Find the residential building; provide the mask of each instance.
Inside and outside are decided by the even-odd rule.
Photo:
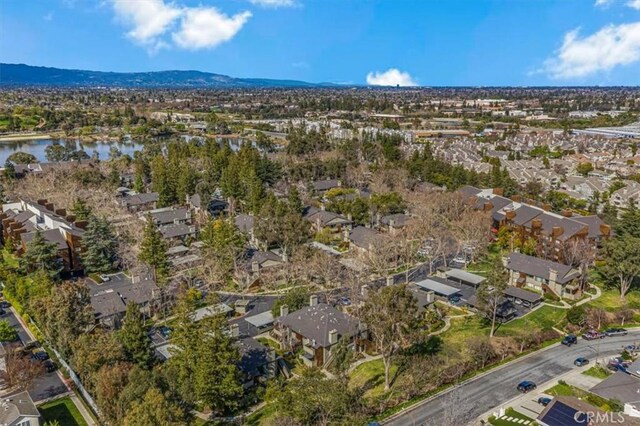
[[[576,282],[580,272],[570,266],[547,260],[514,252],[509,255],[505,260],[505,266],[510,273],[509,284],[520,288],[527,287],[542,293],[550,293],[562,298],[579,299],[582,295],[582,290]]]
[[[39,426],[41,423],[41,415],[27,391],[26,391],[2,397],[2,404],[0,408],[0,425],[7,426]]]
[[[159,194],[155,192],[149,193],[133,194],[127,193],[123,194],[117,200],[119,204],[131,212],[142,212],[154,209],[156,208],[157,201],[159,200]]]

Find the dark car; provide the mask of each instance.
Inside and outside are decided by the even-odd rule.
[[[170,328],[165,326],[161,326],[158,330],[162,336],[166,339],[170,338],[171,330]]]
[[[0,301],[0,307],[6,309],[10,307],[12,305],[9,302],[5,301]]]
[[[547,396],[542,396],[537,399],[538,404],[539,404],[546,407],[552,400],[552,398]]]
[[[460,296],[456,295],[455,296],[451,296],[449,299],[450,303],[455,304],[459,303],[461,300]]]
[[[605,330],[604,334],[609,337],[618,336],[623,336],[627,335],[627,330],[623,328],[610,328],[606,330]]]
[[[56,364],[52,361],[49,359],[42,363],[44,368],[48,374],[56,370],[57,368]]]
[[[571,334],[566,336],[565,336],[561,342],[563,345],[570,346],[574,344],[577,344],[578,341],[576,336]]]
[[[581,367],[588,364],[589,362],[589,360],[583,357],[579,357],[574,361],[574,365]]]
[[[517,390],[523,393],[528,393],[528,392],[536,389],[536,384],[530,381],[524,381],[520,383],[519,383],[517,387]]]
[[[49,355],[48,354],[45,350],[41,348],[37,348],[32,351],[32,355],[34,359],[41,361],[45,361],[49,359]]]

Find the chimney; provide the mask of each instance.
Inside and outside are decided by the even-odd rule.
[[[386,285],[388,286],[392,286],[394,283],[394,277],[392,276],[387,276],[386,281]]]
[[[349,242],[349,231],[346,227],[344,230],[343,228],[343,241],[348,242]]]
[[[522,197],[519,195],[512,195],[511,198],[512,201],[516,202],[520,202],[522,201]]]
[[[610,226],[605,224],[601,224],[599,228],[600,229],[600,233],[604,236],[610,236],[611,232],[611,228]]]
[[[318,296],[316,295],[311,295],[310,298],[310,306],[312,307],[317,305],[318,303]]]
[[[74,225],[81,229],[85,229],[87,225],[87,221],[83,220],[81,221],[76,221]]]
[[[239,325],[236,323],[234,323],[230,325],[231,336],[235,338],[239,337]]]
[[[347,215],[347,219],[350,221],[354,220],[353,219],[353,217],[351,213],[348,213]]]
[[[494,207],[492,203],[490,202],[486,202],[483,207],[483,210],[486,211],[491,211],[493,208]]]
[[[550,269],[549,272],[549,281],[550,283],[555,284],[557,279],[557,271],[553,269]]]
[[[72,223],[76,220],[76,216],[72,214],[68,214],[70,215],[66,215],[65,219],[69,222]]]
[[[260,269],[259,264],[257,261],[253,261],[251,264],[251,268],[252,272],[259,272]]]
[[[506,219],[510,221],[512,221],[516,216],[516,212],[513,210],[510,210],[506,211]]]
[[[54,204],[52,203],[47,202],[44,206],[46,209],[53,212],[54,210]]]
[[[287,305],[282,305],[280,308],[280,316],[283,317],[288,315],[289,311],[289,309]]]
[[[502,196],[504,195],[504,191],[503,188],[494,188],[493,190],[493,194],[498,196]]]
[[[563,227],[558,226],[552,228],[552,236],[555,238],[563,234],[564,230]]]
[[[381,217],[380,213],[376,213],[375,222],[376,226],[380,226],[380,223]]]
[[[540,219],[538,218],[534,218],[532,221],[532,229],[539,229],[542,227],[542,223]]]
[[[47,203],[48,202],[47,199],[39,199],[38,201],[37,199],[37,204],[42,205],[40,206],[45,206]]]
[[[365,284],[361,286],[361,293],[362,297],[366,298],[368,295],[369,290],[369,286]]]
[[[389,221],[389,225],[392,229],[395,225],[395,221],[394,219],[390,219]]]
[[[66,216],[66,210],[63,208],[59,209],[56,209],[55,212],[58,215],[63,217]]]
[[[331,329],[333,330],[329,331],[329,344],[332,345],[337,343],[338,341],[338,331],[335,329]]]
[[[569,218],[572,217],[572,211],[568,209],[565,209],[561,211],[562,216]]]
[[[433,303],[435,300],[435,292],[433,291],[428,291],[427,294],[427,303]]]
[[[542,209],[546,211],[550,211],[551,209],[551,205],[547,203],[545,203],[544,205],[543,203]]]

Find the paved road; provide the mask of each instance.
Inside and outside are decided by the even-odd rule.
[[[621,351],[624,346],[640,342],[640,330],[635,330],[623,337],[612,337],[590,342],[580,339],[577,345],[568,348],[561,345],[556,345],[501,367],[457,386],[453,390],[441,394],[385,422],[384,425],[401,426],[423,426],[444,424],[444,405],[451,401],[463,401],[465,410],[470,412],[467,421],[475,419],[485,413],[498,407],[505,402],[519,395],[516,385],[523,380],[531,380],[536,383],[541,384],[569,371],[574,368],[573,361],[581,355],[593,361],[597,358],[601,361]],[[448,394],[456,391],[455,398]]]

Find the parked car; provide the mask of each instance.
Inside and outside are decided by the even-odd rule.
[[[451,296],[449,299],[450,303],[455,304],[459,303],[461,300],[460,296],[454,295],[456,296]]]
[[[582,337],[586,340],[592,340],[601,339],[605,337],[605,334],[594,330],[592,330],[585,333],[584,333]]]
[[[547,396],[543,396],[539,397],[537,402],[541,405],[546,407],[552,400],[552,398]]]
[[[170,328],[165,326],[160,326],[162,327],[158,328],[159,333],[166,339],[168,339],[171,333],[171,329]]]
[[[571,334],[570,334],[566,336],[565,336],[561,342],[561,344],[568,346],[570,346],[574,344],[577,344],[578,341],[576,336]]]
[[[605,329],[604,334],[609,337],[618,336],[623,336],[627,335],[627,330],[623,328],[610,328],[606,330]]]
[[[49,355],[48,354],[44,349],[40,348],[37,348],[32,351],[32,357],[37,360],[41,361],[45,361],[49,359]]]
[[[341,305],[346,306],[350,306],[352,303],[349,297],[343,296],[338,299],[338,303]]]
[[[47,360],[46,360],[42,363],[44,368],[48,374],[49,373],[55,371],[57,368],[56,364],[52,361],[49,359]]]
[[[457,254],[452,260],[453,263],[460,265],[466,266],[467,262],[467,260],[466,256],[462,254]]]
[[[0,303],[0,307],[6,309],[10,307],[12,305],[7,301],[1,301]]]
[[[589,362],[589,360],[583,357],[579,357],[574,361],[574,365],[581,367],[588,364]]]
[[[523,381],[517,385],[517,390],[523,393],[527,393],[530,391],[535,390],[537,386],[534,382],[530,381]]]

